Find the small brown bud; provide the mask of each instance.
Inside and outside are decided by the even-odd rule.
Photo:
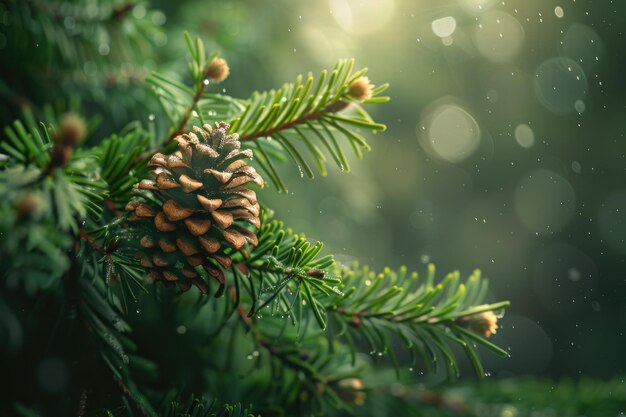
[[[498,317],[493,311],[486,311],[458,319],[457,322],[462,325],[468,327],[473,331],[478,334],[488,337],[496,333],[498,327],[497,323]]]
[[[217,57],[212,60],[207,69],[206,74],[208,79],[214,82],[220,83],[225,80],[228,76],[230,71],[227,61],[222,58]]]
[[[35,193],[31,192],[25,192],[18,201],[16,205],[16,210],[19,217],[23,218],[28,217],[32,217],[39,209],[41,204],[41,200]]]
[[[361,379],[357,378],[348,378],[342,380],[338,382],[338,386],[336,391],[340,398],[348,403],[359,406],[364,404],[365,400],[365,394],[363,391],[363,384]]]
[[[363,101],[369,99],[372,95],[372,90],[373,86],[370,82],[369,77],[361,76],[352,82],[348,88],[348,95],[352,98],[358,101]]]
[[[62,145],[73,147],[80,145],[83,141],[85,137],[87,128],[85,120],[79,115],[75,113],[67,113],[62,116],[60,123],[60,128],[55,137],[55,142]]]

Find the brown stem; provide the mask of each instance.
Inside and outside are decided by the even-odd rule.
[[[87,231],[81,228],[79,231],[79,235],[82,240],[83,240],[90,246],[97,251],[103,255],[107,256],[111,255],[101,246],[97,243],[93,237],[89,235]]]
[[[147,417],[151,417],[149,413],[136,401],[129,389],[126,385],[122,379],[119,379],[116,381],[118,386],[124,395],[129,399],[136,404],[137,409],[138,409],[142,416]]]
[[[279,126],[264,130],[255,132],[251,134],[241,136],[240,139],[241,142],[249,141],[263,137],[271,136],[273,134],[277,132],[285,130],[298,125],[306,123],[307,121],[316,120],[320,119],[324,113],[323,111],[318,111],[320,112],[308,113],[296,119],[294,119]]]
[[[300,125],[313,120],[319,120],[325,113],[336,113],[346,108],[350,104],[342,100],[330,104],[323,108],[323,109],[316,112],[306,113],[298,118],[286,122],[279,126],[264,130],[255,132],[251,134],[241,136],[239,140],[242,142],[248,141],[264,137],[270,136],[275,133]]]

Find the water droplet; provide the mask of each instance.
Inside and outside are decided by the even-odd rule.
[[[207,86],[208,86],[210,82],[209,79],[204,79],[203,82],[204,85]]]
[[[155,116],[154,114],[150,114],[148,117],[149,120],[151,121],[155,120]]]

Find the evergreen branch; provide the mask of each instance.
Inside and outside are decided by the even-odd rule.
[[[108,289],[104,280],[100,278],[106,273],[101,263],[87,252],[80,250],[75,258],[82,260],[79,273],[74,278],[77,282],[79,294],[79,311],[97,345],[98,352],[103,361],[107,365],[116,384],[120,389],[124,396],[131,400],[143,417],[157,417],[156,413],[134,381],[133,374],[140,372],[154,374],[154,366],[146,360],[130,354],[136,350],[136,346],[127,335],[131,329],[129,325],[123,317],[121,303],[117,296]]]
[[[456,360],[446,344],[451,343],[459,345],[465,349],[479,377],[484,377],[484,372],[472,344],[476,343],[503,356],[508,356],[507,352],[484,339],[496,331],[496,316],[492,313],[508,306],[508,302],[481,305],[487,284],[480,276],[480,271],[475,271],[465,283],[460,283],[459,272],[448,274],[442,282],[435,284],[435,270],[433,265],[429,265],[426,281],[419,284],[417,272],[409,275],[405,267],[396,272],[388,269],[377,275],[366,267],[360,269],[356,264],[342,272],[344,297],[333,295],[321,301],[331,315],[339,337],[360,338],[366,342],[372,354],[389,354],[396,369],[395,354],[391,349],[391,337],[397,337],[411,353],[426,358],[425,352],[429,352],[431,359],[436,359],[435,352],[430,352],[433,347],[445,357],[448,368],[452,375],[458,374]],[[424,365],[428,370],[430,359],[424,359]],[[440,361],[433,360],[435,366]]]
[[[26,1],[11,0],[4,2],[7,13],[11,16],[12,26],[19,35],[9,37],[1,52],[0,67],[3,76],[9,74],[12,84],[28,90],[19,92],[35,102],[39,101],[56,100],[71,87],[84,84],[72,91],[86,98],[99,101],[109,100],[106,104],[110,108],[110,94],[103,100],[100,87],[110,85],[111,77],[97,77],[96,73],[104,74],[134,64],[145,68],[154,45],[163,37],[158,19],[151,19],[155,12],[147,10],[145,18],[130,13],[139,2],[132,0],[96,2],[88,6],[77,2],[30,0]],[[37,46],[38,53],[33,53],[31,46]],[[9,86],[9,101],[13,94]]]
[[[326,175],[325,156],[313,142],[319,140],[327,149],[342,170],[348,170],[349,166],[336,140],[336,136],[344,136],[350,143],[359,159],[363,150],[369,150],[369,146],[363,138],[352,130],[364,128],[376,132],[386,129],[383,124],[375,123],[359,103],[378,98],[380,102],[387,101],[383,98],[371,96],[384,92],[386,84],[373,89],[365,76],[366,68],[352,73],[353,60],[341,60],[330,73],[323,70],[314,88],[314,77],[310,74],[305,78],[299,75],[294,83],[286,83],[279,89],[261,93],[255,92],[246,104],[242,112],[231,120],[231,131],[239,133],[241,142],[248,147],[255,141],[259,150],[261,141],[265,143],[270,139],[275,139],[281,151],[291,156],[303,177],[305,171],[309,178],[313,178],[313,173],[307,163],[301,148],[307,149],[321,175]],[[260,165],[281,192],[286,190],[268,155],[263,154],[263,160]],[[347,109],[355,109],[342,116],[337,115]],[[302,146],[295,146],[300,141],[304,142]],[[329,140],[334,143],[329,147]]]
[[[311,328],[306,323],[307,333],[302,336],[297,328],[287,328],[285,320],[277,319],[275,315],[267,319],[252,319],[245,313],[246,309],[240,305],[238,310],[240,319],[247,331],[252,334],[254,344],[267,353],[267,358],[272,371],[271,380],[276,381],[281,388],[280,398],[288,398],[290,402],[282,402],[281,406],[286,410],[296,406],[301,411],[303,406],[310,408],[313,414],[322,413],[329,406],[336,410],[349,408],[353,404],[350,397],[344,397],[345,389],[340,385],[344,380],[356,377],[359,370],[348,365],[348,353],[339,345],[329,348],[319,329]],[[261,410],[267,399],[262,397]],[[235,292],[231,291],[231,297],[235,297]]]
[[[244,274],[249,283],[245,288],[250,295],[254,294],[248,316],[252,316],[258,311],[272,304],[296,321],[291,309],[294,302],[290,302],[283,295],[287,292],[303,296],[314,313],[320,329],[325,327],[325,314],[323,309],[314,295],[322,294],[339,293],[338,286],[341,280],[328,275],[324,272],[334,264],[332,256],[318,257],[323,247],[321,242],[311,245],[304,236],[296,234],[290,229],[284,229],[282,222],[270,221],[268,214],[258,235],[258,246],[252,249],[246,258],[239,261],[244,265]],[[301,309],[301,301],[296,308]]]
[[[200,101],[204,100],[210,103],[217,102],[235,102],[231,98],[218,95],[206,95],[206,90],[211,80],[219,82],[228,75],[228,68],[224,61],[217,59],[215,54],[207,58],[203,42],[197,36],[194,41],[186,31],[184,35],[192,58],[188,65],[192,79],[192,86],[190,87],[166,76],[154,72],[146,81],[152,86],[165,112],[171,119],[172,125],[167,137],[159,147],[163,147],[169,143],[177,136],[185,132],[190,119],[194,113],[200,118]]]
[[[96,242],[94,238],[90,236],[86,230],[80,227],[79,231],[79,235],[82,240],[83,240],[90,246],[95,250],[105,256],[109,255],[107,251],[101,246]]]
[[[141,128],[135,126],[125,135],[114,135],[105,139],[96,147],[91,150],[99,162],[102,179],[107,183],[108,195],[106,205],[113,212],[119,212],[117,207],[123,207],[130,198],[133,187],[147,172],[147,166],[143,163],[138,163],[139,157],[147,145],[151,136]]]
[[[156,417],[156,414],[152,411],[150,411],[141,405],[141,401],[138,401],[136,396],[131,390],[124,382],[123,379],[117,379],[116,383],[123,395],[135,403],[136,408],[143,417]]]
[[[53,147],[52,138],[54,132],[52,128],[44,125],[39,126],[35,123],[33,115],[31,110],[27,108],[23,110],[23,115],[26,125],[20,120],[15,120],[11,126],[7,126],[3,129],[5,135],[0,142],[0,149],[5,153],[6,157],[0,161],[0,167],[6,167],[12,164],[18,163],[22,165],[28,165],[32,164],[45,171],[51,160],[51,151]]]
[[[178,135],[183,134],[193,114],[202,123],[220,118],[230,120],[230,132],[237,132],[243,145],[259,151],[258,164],[280,191],[287,190],[271,160],[281,159],[280,154],[290,155],[304,177],[305,172],[310,179],[314,175],[303,153],[304,148],[309,152],[318,170],[322,175],[326,174],[326,156],[314,142],[318,141],[324,146],[341,169],[348,172],[349,166],[336,137],[344,137],[352,147],[357,157],[361,158],[363,150],[371,149],[365,140],[356,130],[365,129],[375,132],[385,130],[385,125],[373,121],[359,103],[371,103],[384,102],[388,98],[379,96],[387,88],[386,84],[374,88],[366,77],[366,68],[352,73],[353,60],[340,60],[332,71],[323,71],[316,84],[311,73],[305,78],[299,75],[294,83],[286,83],[279,89],[261,93],[255,92],[249,100],[243,101],[223,95],[205,93],[215,59],[206,59],[203,44],[197,37],[194,42],[189,35],[184,34],[192,57],[189,63],[192,79],[191,87],[156,72],[146,81],[151,85],[172,125],[166,140],[158,147],[163,147]],[[268,152],[271,138],[275,139],[277,152]]]

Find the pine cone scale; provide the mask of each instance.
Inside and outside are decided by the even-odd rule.
[[[154,198],[141,198],[127,203],[126,210],[131,213],[128,218],[130,222],[136,222],[145,228],[139,239],[140,251],[138,255],[141,264],[149,270],[148,281],[161,281],[165,284],[176,285],[183,291],[194,285],[204,292],[208,290],[206,284],[193,268],[201,266],[212,277],[223,283],[226,277],[220,268],[229,268],[232,264],[232,252],[241,250],[247,245],[258,245],[258,239],[253,228],[260,228],[260,210],[255,191],[247,187],[250,182],[264,187],[263,178],[245,161],[252,158],[251,150],[242,150],[237,135],[227,135],[228,124],[218,122],[214,128],[208,125],[194,127],[193,131],[177,136],[178,150],[169,155],[155,153],[147,165],[153,167],[154,179],[143,179],[136,187],[153,194]]]

